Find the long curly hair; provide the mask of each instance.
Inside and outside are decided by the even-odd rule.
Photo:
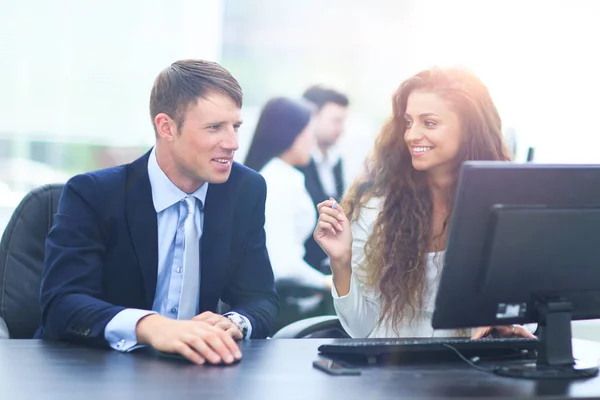
[[[365,259],[368,284],[379,287],[382,301],[380,322],[389,321],[396,331],[400,322],[413,319],[422,308],[427,281],[427,255],[429,244],[447,231],[450,214],[446,218],[441,232],[431,233],[433,202],[426,171],[419,171],[413,168],[410,151],[404,139],[406,125],[405,114],[409,95],[416,90],[425,90],[435,93],[448,102],[460,119],[464,140],[457,157],[453,183],[450,188],[446,199],[447,207],[451,211],[460,167],[463,161],[474,160],[510,160],[510,156],[502,138],[500,117],[485,85],[470,71],[460,67],[440,68],[436,67],[421,72],[403,82],[393,96],[393,115],[385,124],[377,138],[372,153],[365,159],[365,173],[354,182],[344,200],[344,207],[350,219],[354,221],[359,218],[360,210],[372,197],[383,197],[383,205],[365,248]]]

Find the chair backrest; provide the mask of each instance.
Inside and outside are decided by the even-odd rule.
[[[290,324],[297,321],[318,316],[335,314],[333,307],[333,301],[329,289],[319,289],[301,284],[296,279],[277,279],[275,283],[276,290],[279,296],[279,300],[280,309],[276,321],[275,332]]]
[[[341,324],[338,317],[334,315],[327,315],[303,319],[292,323],[284,327],[275,333],[272,338],[275,339],[312,338],[349,338],[349,335],[346,333]]]
[[[43,270],[45,246],[45,239],[53,223],[54,216],[64,184],[48,184],[33,190],[25,196],[14,212],[3,234],[0,244],[0,316],[6,323],[11,338],[32,338],[40,323],[41,314],[40,307],[40,289]]]

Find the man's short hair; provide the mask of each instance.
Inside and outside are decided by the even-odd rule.
[[[317,109],[320,110],[325,104],[329,103],[333,103],[339,105],[343,107],[348,107],[349,103],[347,96],[331,88],[327,87],[323,85],[313,85],[306,90],[303,95],[303,98],[307,100],[316,105]]]
[[[190,105],[194,104],[198,98],[204,98],[212,94],[218,93],[228,96],[240,109],[242,106],[243,96],[241,87],[236,79],[224,68],[217,63],[209,61],[189,59],[175,62],[159,73],[155,80],[151,93],[149,106],[152,123],[157,135],[154,119],[160,113],[165,113],[177,123],[178,131],[182,127],[186,111]]]

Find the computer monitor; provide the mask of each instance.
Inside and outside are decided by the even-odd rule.
[[[537,378],[575,378],[597,375],[598,368],[588,368],[574,363],[571,344],[571,320],[600,318],[600,165],[570,165],[518,164],[503,162],[467,162],[462,166],[449,231],[444,266],[441,273],[432,324],[435,329],[445,329],[516,324],[537,322],[540,342],[537,361],[534,365],[499,368],[498,373],[511,376]]]

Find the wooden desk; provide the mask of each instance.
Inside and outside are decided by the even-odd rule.
[[[106,400],[129,399],[165,399],[169,400],[190,399],[204,400],[221,399],[259,400],[282,399],[365,400],[409,398],[549,398],[600,397],[600,378],[583,381],[566,382],[558,381],[532,381],[504,378],[476,370],[461,362],[394,366],[390,367],[367,367],[360,376],[331,376],[312,368],[312,361],[318,358],[317,347],[327,339],[248,340],[241,345],[245,357],[240,364],[228,367],[198,366],[177,360],[165,359],[148,353],[122,354],[112,350],[92,349],[60,343],[52,343],[33,340],[0,340],[0,399],[101,399]],[[575,355],[588,360],[600,358],[600,344],[575,340]]]

